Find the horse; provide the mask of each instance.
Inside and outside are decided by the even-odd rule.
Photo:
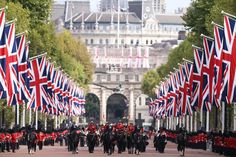
[[[181,153],[183,153],[180,155],[184,156],[185,155],[185,151],[186,139],[186,135],[184,133],[180,133],[179,135],[178,133],[177,139],[178,147],[177,145],[177,150]]]
[[[78,153],[78,146],[80,139],[80,132],[78,132],[75,130],[73,130],[71,134],[72,140],[71,138],[72,146],[72,153],[74,154]]]
[[[128,154],[133,154],[134,150],[134,135],[131,133],[127,133],[127,137],[126,135],[127,140],[127,144]]]
[[[89,132],[87,135],[87,144],[89,152],[89,153],[93,153],[94,152],[94,148],[97,141],[97,136],[95,132]]]
[[[113,133],[111,132],[113,131],[108,130],[110,131],[106,131],[102,134],[101,138],[103,143],[103,147],[104,153],[108,153],[106,154],[111,155],[114,151],[115,141],[115,137]]]
[[[31,131],[26,134],[26,139],[28,150],[28,154],[32,154],[34,150],[35,152],[36,150],[36,138],[37,140],[36,135],[34,132]]]

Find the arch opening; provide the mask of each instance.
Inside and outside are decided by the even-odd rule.
[[[128,110],[128,102],[127,98],[123,95],[118,93],[115,93],[110,96],[107,101],[107,117],[106,121],[110,123],[116,123],[120,120],[124,121],[122,122],[127,122]]]
[[[96,122],[94,123],[99,123],[100,121],[99,112],[100,114],[100,101],[97,95],[96,95],[92,93],[88,93],[85,98],[86,100],[85,108],[86,112],[85,114],[86,120],[87,122],[92,121]]]

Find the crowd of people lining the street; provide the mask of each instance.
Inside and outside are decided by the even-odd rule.
[[[15,127],[11,129],[0,129],[0,153],[5,152],[15,152],[22,145],[27,145],[29,154],[36,152],[38,145],[38,150],[42,150],[43,146],[47,146],[49,145],[54,146],[55,142],[61,146],[66,145],[69,151],[76,155],[79,151],[79,147],[88,147],[88,152],[93,153],[95,147],[102,146],[103,148],[103,152],[110,155],[116,152],[121,154],[127,150],[129,154],[138,154],[146,151],[146,147],[152,139],[153,141],[153,145],[156,150],[161,153],[164,153],[167,140],[178,144],[177,149],[184,157],[185,147],[208,150],[225,155],[232,156],[236,153],[236,133],[228,132],[223,133],[219,132],[218,133],[214,132],[207,133],[200,130],[194,133],[188,133],[183,127],[175,131],[167,130],[165,128],[161,128],[157,131],[150,129],[146,130],[131,123],[126,125],[121,122],[114,124],[97,125],[92,122],[86,127],[72,125],[69,129],[47,130],[46,132],[42,127],[37,130],[33,126],[28,126],[23,128]]]

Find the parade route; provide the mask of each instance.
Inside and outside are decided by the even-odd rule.
[[[38,147],[36,153],[29,155],[27,152],[27,147],[25,146],[20,146],[20,150],[16,150],[16,153],[9,152],[5,153],[0,153],[0,157],[23,157],[27,156],[42,157],[67,157],[71,156],[92,157],[99,157],[108,156],[108,155],[103,153],[102,147],[97,147],[95,148],[95,152],[91,154],[88,153],[87,147],[79,147],[79,151],[78,154],[73,154],[70,152],[68,152],[66,147],[64,146],[60,147],[57,143],[55,146],[44,146],[42,151],[38,151]],[[168,141],[167,146],[165,150],[165,153],[161,154],[162,153],[157,152],[153,146],[152,141],[148,146],[146,152],[142,153],[141,152],[138,156],[142,157],[152,157],[156,156],[161,157],[176,157],[180,156],[177,151],[176,149],[177,145]],[[223,156],[218,154],[202,150],[196,149],[188,149],[187,147],[185,157],[212,157]],[[115,153],[110,156],[119,157],[127,157],[136,156],[135,154],[128,154],[127,151],[120,154],[117,153],[117,147]]]

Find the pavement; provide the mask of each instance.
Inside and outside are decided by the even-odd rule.
[[[96,147],[94,153],[88,153],[87,147],[79,147],[79,151],[78,154],[72,154],[72,152],[68,152],[66,146],[59,146],[56,142],[56,146],[45,146],[44,145],[43,150],[39,151],[38,147],[36,152],[32,154],[28,154],[26,146],[21,145],[19,150],[16,150],[16,153],[9,152],[5,153],[0,153],[0,157],[25,157],[29,156],[36,157],[68,157],[72,156],[87,157],[104,157],[109,155],[103,153],[102,147]],[[156,156],[161,157],[180,157],[180,156],[177,150],[177,145],[173,143],[169,142],[167,143],[166,148],[164,153],[162,154],[156,151],[153,145],[152,141],[149,141],[146,152],[142,153],[139,155],[132,154],[128,154],[127,151],[120,154],[117,153],[117,147],[115,153],[109,156],[120,157],[129,157],[133,156],[148,157],[152,157]],[[223,155],[221,155],[214,153],[202,150],[192,149],[187,148],[186,150],[185,157],[217,157],[219,156],[223,157]]]

